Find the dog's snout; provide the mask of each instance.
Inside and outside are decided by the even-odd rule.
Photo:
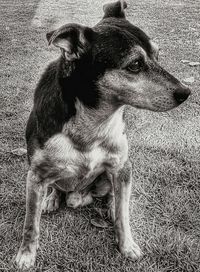
[[[190,94],[191,93],[190,89],[185,87],[186,88],[180,88],[176,89],[174,93],[174,97],[178,104],[180,104],[186,100]]]

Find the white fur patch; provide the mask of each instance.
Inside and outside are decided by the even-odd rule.
[[[62,174],[61,178],[74,178],[87,183],[87,178],[91,182],[100,174],[106,170],[111,172],[116,171],[122,167],[127,159],[128,155],[128,148],[126,135],[124,134],[123,107],[120,108],[103,121],[102,121],[97,125],[92,124],[93,120],[98,121],[96,111],[91,112],[91,109],[86,108],[78,101],[76,105],[77,109],[77,113],[75,117],[66,124],[63,128],[63,132],[55,135],[47,141],[44,148],[41,152],[41,161],[46,157],[51,161],[50,165],[54,165],[56,169],[59,169]],[[79,150],[69,136],[68,137],[69,130],[75,135],[83,135],[90,140],[88,147],[83,151]],[[109,148],[109,144],[116,146],[116,151],[110,150]],[[87,123],[91,121],[91,126],[85,127],[83,122]],[[105,146],[101,144],[105,142]],[[92,143],[90,138],[90,137],[92,137]],[[106,143],[109,143],[107,147]],[[56,177],[57,181],[58,177]]]

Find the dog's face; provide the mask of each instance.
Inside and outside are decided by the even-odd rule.
[[[158,48],[143,31],[133,25],[125,19],[124,9],[126,8],[126,4],[123,0],[104,6],[104,17],[94,28],[90,28],[74,24],[69,24],[47,34],[48,41],[61,49],[63,56],[68,62],[72,62],[78,67],[79,63],[86,63],[82,65],[86,71],[82,71],[88,80],[95,81],[95,85],[99,92],[113,103],[117,105],[122,105],[126,104],[131,105],[137,108],[147,109],[155,111],[167,111],[177,106],[187,99],[190,93],[189,89],[183,85],[174,77],[162,68],[158,63]],[[86,69],[90,75],[87,76]]]

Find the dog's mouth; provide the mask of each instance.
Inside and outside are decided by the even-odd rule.
[[[191,93],[190,89],[185,86],[181,84],[175,89],[172,89],[160,90],[155,93],[153,97],[148,97],[146,101],[146,107],[144,108],[154,111],[160,111],[158,112],[166,111],[170,110],[178,106],[187,100]]]
[[[149,109],[153,111],[160,111],[158,112],[166,111],[170,110],[180,105],[180,103],[176,103],[178,102],[174,99],[169,97],[163,96],[161,97],[159,96],[152,99],[150,104],[151,104]]]
[[[122,104],[127,104],[136,108],[149,110],[152,111],[159,112],[163,112],[168,111],[179,106],[181,104],[187,100],[191,92],[189,89],[184,89],[184,92],[179,90],[174,91],[174,90],[167,89],[165,90],[158,90],[150,95],[149,91],[147,96],[146,92],[144,92],[137,93],[137,92],[130,91],[129,90],[128,95],[125,96],[121,95],[121,98]]]
[[[153,110],[158,111],[166,111],[171,109],[177,106],[178,106],[178,105],[174,99],[167,97],[163,96],[165,97],[161,97],[157,96],[159,97],[155,97],[151,102],[153,109]]]
[[[177,107],[187,100],[190,94],[190,90],[188,89],[183,93],[177,92],[171,92],[171,94],[162,95],[158,95],[158,94],[152,97],[147,97],[141,96],[136,99],[133,99],[133,103],[130,103],[130,105],[136,107],[136,108],[145,109],[157,112],[163,112],[168,111],[172,109]]]
[[[174,92],[172,96],[171,97],[165,96],[158,96],[154,98],[151,100],[151,104],[153,108],[150,110],[157,111],[167,111],[172,109],[178,106],[184,102],[186,101],[189,96],[191,92],[189,89],[185,89],[184,92],[182,92],[179,90]]]

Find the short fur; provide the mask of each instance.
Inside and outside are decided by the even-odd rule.
[[[42,209],[49,212],[59,207],[61,191],[65,193],[67,205],[74,208],[92,203],[94,197],[101,197],[108,196],[109,202],[109,211],[115,227],[116,238],[121,252],[128,258],[137,259],[142,255],[140,248],[133,240],[129,223],[129,201],[131,193],[131,165],[128,159],[128,146],[123,115],[124,105],[130,105],[138,108],[156,111],[164,111],[172,109],[185,101],[190,94],[190,90],[184,86],[175,78],[161,67],[157,62],[158,54],[158,48],[143,31],[126,20],[124,10],[127,6],[124,0],[104,6],[104,17],[94,28],[90,28],[75,24],[69,24],[47,34],[48,42],[61,49],[61,56],[47,67],[40,80],[35,91],[34,105],[29,118],[26,131],[26,136],[30,168],[27,178],[27,192],[26,215],[23,234],[23,240],[15,261],[19,268],[29,268],[34,265],[39,238],[39,226]],[[52,187],[52,192],[47,196],[47,188]]]

